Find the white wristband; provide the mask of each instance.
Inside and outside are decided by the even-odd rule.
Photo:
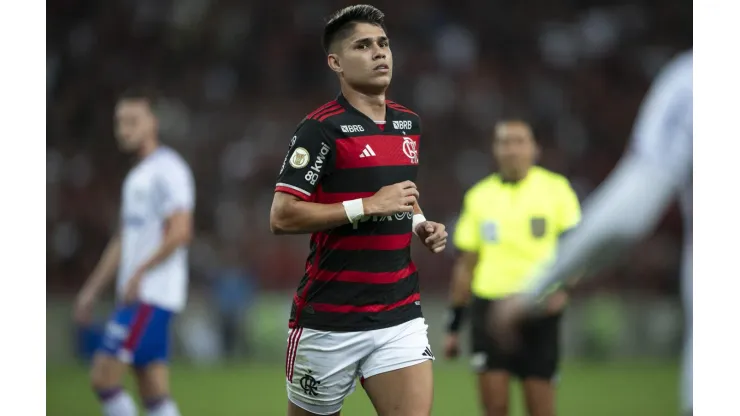
[[[364,208],[363,203],[361,198],[342,202],[345,212],[351,224],[359,220],[364,216]]]
[[[414,214],[412,218],[412,230],[416,235],[416,229],[418,225],[422,223],[427,221],[423,214]]]

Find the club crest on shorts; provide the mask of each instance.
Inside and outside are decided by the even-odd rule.
[[[299,380],[300,385],[304,392],[306,394],[310,396],[318,396],[318,391],[317,391],[319,384],[320,386],[320,381],[316,380],[312,375],[312,371],[307,369],[307,373]]]
[[[546,222],[545,218],[541,217],[532,217],[530,220],[530,225],[532,236],[536,238],[540,238],[544,236],[546,232]]]
[[[293,152],[289,160],[290,165],[295,169],[299,169],[303,168],[307,166],[310,160],[310,154],[306,149],[302,147],[297,147]]]

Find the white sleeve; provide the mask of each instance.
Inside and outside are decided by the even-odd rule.
[[[195,193],[193,176],[189,167],[185,161],[178,159],[172,159],[166,163],[163,163],[157,182],[159,197],[159,211],[164,218],[168,217],[178,211],[193,211],[194,207]]]
[[[636,122],[630,150],[604,183],[585,201],[581,224],[563,238],[558,249],[558,254],[552,265],[530,281],[526,292],[533,300],[541,297],[585,268],[591,271],[614,258],[613,254],[653,230],[681,187],[692,177],[692,132],[693,102],[691,62],[679,61],[666,68],[654,85],[645,100]]]
[[[693,59],[691,53],[686,53],[673,60],[660,75],[649,92],[640,109],[633,131],[629,153],[660,169],[666,170],[679,183],[690,179],[693,166]]]

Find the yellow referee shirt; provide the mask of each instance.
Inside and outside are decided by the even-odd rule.
[[[505,183],[497,173],[483,179],[466,193],[462,212],[454,231],[454,244],[459,250],[478,253],[478,262],[475,269],[471,288],[474,295],[481,298],[492,299],[503,297],[523,290],[528,276],[551,259],[556,251],[559,235],[574,226],[580,221],[580,206],[576,195],[565,177],[537,166],[530,169],[526,177],[517,183]]]

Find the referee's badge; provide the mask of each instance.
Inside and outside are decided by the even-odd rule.
[[[498,233],[497,224],[491,221],[487,221],[482,224],[481,229],[481,233],[484,241],[489,242],[496,242],[498,239]]]
[[[532,217],[530,220],[530,225],[532,236],[536,238],[540,238],[544,236],[546,232],[546,222],[545,218],[541,217]]]

